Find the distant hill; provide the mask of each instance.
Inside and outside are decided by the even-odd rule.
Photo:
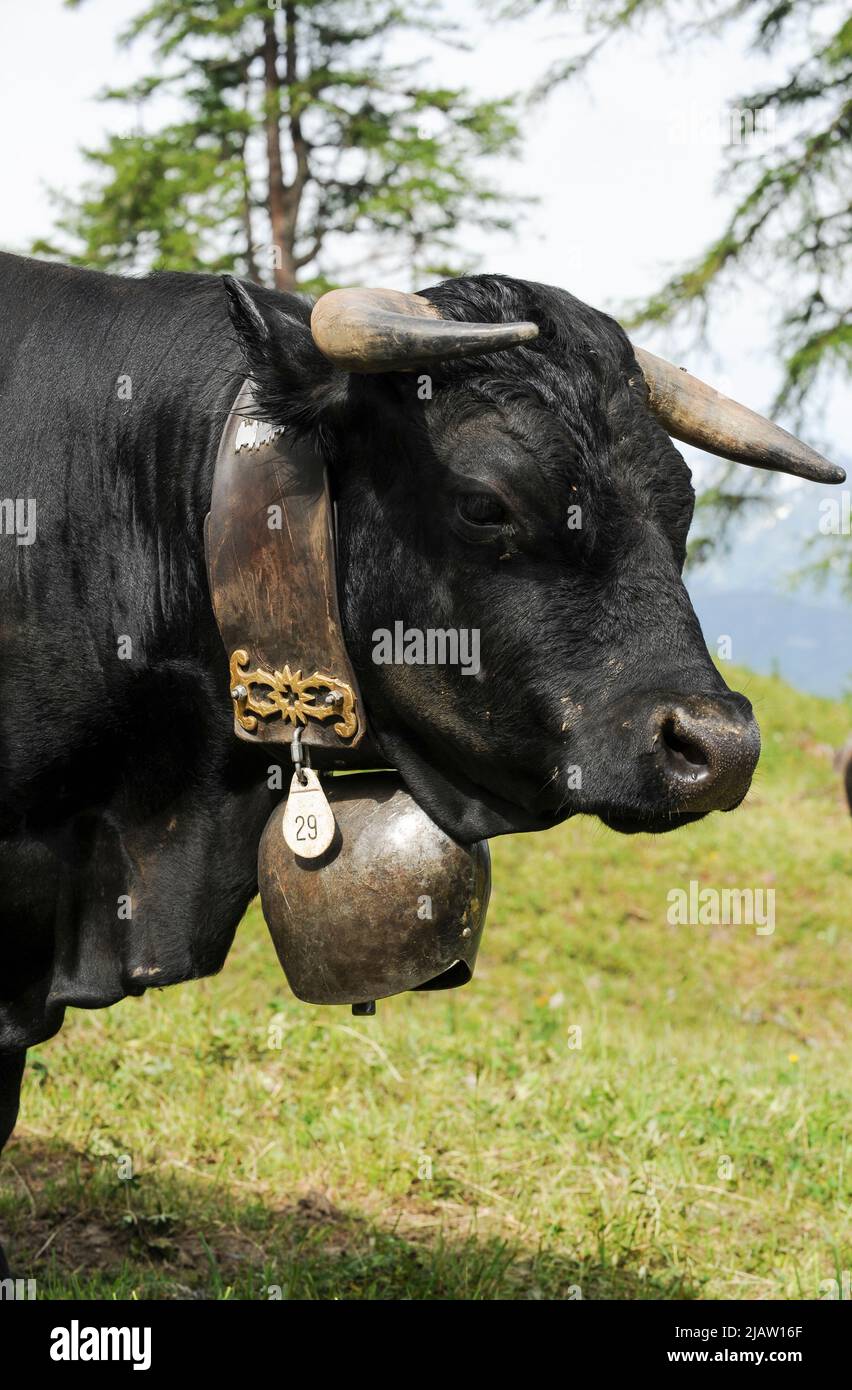
[[[852,608],[834,580],[821,590],[807,584],[791,591],[790,576],[819,557],[821,502],[827,498],[837,499],[842,490],[808,484],[788,487],[768,508],[757,507],[742,525],[730,550],[687,572],[687,585],[711,652],[716,655],[718,638],[723,635],[731,637],[732,660],[766,675],[776,671],[798,689],[835,698],[852,690]],[[852,537],[840,542],[852,545]]]
[[[764,592],[712,591],[690,584],[690,594],[711,653],[717,655],[719,638],[724,635],[731,638],[731,660],[763,674],[777,673],[799,690],[836,698],[852,689],[852,609],[821,608],[794,598]]]

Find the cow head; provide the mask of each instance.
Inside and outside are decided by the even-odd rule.
[[[339,291],[320,300],[312,316],[301,301],[228,281],[232,312],[263,414],[297,433],[310,434],[329,462],[338,506],[341,607],[346,639],[382,750],[433,819],[460,840],[546,827],[581,811],[621,831],[664,831],[741,803],[759,755],[759,732],[748,699],[728,688],[709,656],[681,577],[694,498],[689,470],[668,433],[751,463],[841,481],[843,474],[780,430],[632,345],[616,322],[557,289],[495,276],[452,280],[414,297],[379,291]]]

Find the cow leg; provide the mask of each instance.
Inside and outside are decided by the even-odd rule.
[[[21,1085],[26,1055],[26,1050],[19,1052],[0,1054],[0,1152],[14,1130],[18,1114]],[[10,1277],[10,1272],[1,1244],[0,1247],[0,1278]]]

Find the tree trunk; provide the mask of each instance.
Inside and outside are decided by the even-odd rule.
[[[248,137],[244,135],[240,147],[242,194],[241,217],[243,233],[245,240],[246,270],[249,279],[256,283],[262,283],[255,255],[252,198],[252,188],[247,149]],[[242,95],[244,112],[250,120],[250,76],[249,72],[250,62],[247,61],[243,70],[244,88]]]
[[[273,14],[264,19],[264,56],[266,108],[265,113],[265,125],[268,177],[268,209],[272,233],[274,278],[275,288],[289,292],[296,287],[293,244],[295,223],[288,210],[288,199],[283,174],[280,132],[280,94],[281,84],[277,67],[279,47]]]

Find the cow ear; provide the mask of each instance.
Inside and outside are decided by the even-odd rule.
[[[314,344],[310,328],[310,306],[293,296],[286,297],[259,286],[250,286],[227,274],[223,279],[229,303],[230,318],[239,339],[247,374],[253,384],[258,405],[264,418],[286,426],[298,434],[309,433],[333,424],[344,408],[347,397],[348,374],[330,363]]]

